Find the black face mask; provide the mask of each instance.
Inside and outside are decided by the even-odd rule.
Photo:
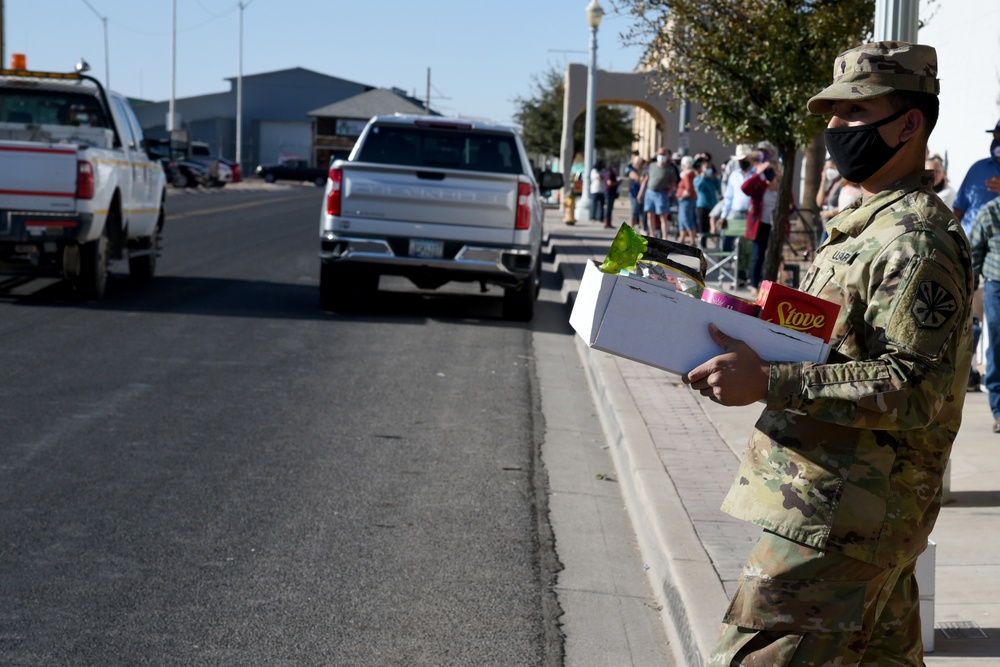
[[[878,132],[878,128],[896,120],[909,110],[903,109],[884,119],[868,125],[826,129],[824,135],[827,149],[842,176],[849,181],[856,183],[862,183],[873,175],[887,163],[902,147],[906,142],[902,141],[895,147],[888,146]]]
[[[740,169],[745,172],[750,166],[750,164],[748,160],[739,160],[738,163]]]

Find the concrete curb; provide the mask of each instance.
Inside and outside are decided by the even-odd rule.
[[[608,439],[620,486],[635,530],[650,582],[661,609],[661,618],[679,663],[692,667],[701,667],[715,640],[720,621],[717,610],[726,608],[728,598],[713,564],[694,529],[674,483],[664,468],[651,436],[612,356],[591,350],[578,336],[575,341],[597,405],[600,419]]]
[[[727,608],[728,597],[713,563],[698,536],[673,481],[664,467],[647,426],[613,356],[589,348],[577,335],[573,337],[590,386],[615,467],[622,494],[632,521],[653,593],[660,607],[660,615],[678,665],[701,667],[715,642],[720,621],[718,610]],[[583,263],[560,260],[557,241],[549,240],[548,250],[562,279],[561,295],[571,311],[583,271]]]

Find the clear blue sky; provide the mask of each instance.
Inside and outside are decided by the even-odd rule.
[[[300,67],[376,87],[398,87],[424,100],[428,67],[431,71],[431,106],[444,113],[509,122],[515,110],[514,98],[532,96],[532,78],[553,67],[563,72],[567,62],[588,62],[589,32],[584,10],[589,0],[254,0],[244,1],[243,75]],[[171,68],[172,0],[5,0],[5,67],[9,67],[11,53],[25,53],[29,69],[70,71],[81,56],[91,64],[91,74],[105,81],[104,27],[100,16],[107,17],[111,88],[129,96],[161,101],[170,98]],[[238,76],[239,6],[237,0],[176,0],[176,98],[229,90],[226,78]],[[606,13],[598,34],[598,67],[605,70],[633,71],[642,49],[624,46],[620,35],[629,29],[631,17],[612,13],[611,0],[601,1]]]

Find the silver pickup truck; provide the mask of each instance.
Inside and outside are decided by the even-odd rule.
[[[405,276],[421,289],[435,289],[450,281],[475,281],[503,286],[503,316],[509,320],[531,320],[540,283],[543,211],[538,191],[561,188],[562,174],[544,172],[537,183],[518,132],[506,126],[428,116],[395,116],[376,116],[368,122],[348,159],[331,162],[320,221],[320,301],[325,310],[348,310],[364,303],[377,288],[380,274]]]

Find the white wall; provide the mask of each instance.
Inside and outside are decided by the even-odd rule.
[[[947,158],[949,180],[957,190],[972,163],[988,156],[992,136],[985,131],[993,128],[1000,118],[1000,3],[996,0],[922,0],[919,19],[928,23],[918,34],[919,42],[935,47],[938,55],[941,111],[938,123],[930,138],[929,146],[931,154],[938,153]]]

